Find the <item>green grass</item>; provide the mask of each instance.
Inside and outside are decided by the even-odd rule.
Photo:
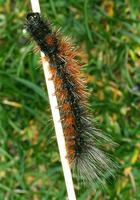
[[[67,1],[63,0],[40,1],[43,15],[48,17],[56,27],[61,27],[64,34],[71,36],[87,55],[87,64],[85,65],[84,72],[88,80],[88,89],[90,93],[89,101],[94,115],[102,130],[115,137],[119,144],[115,152],[118,161],[120,166],[120,171],[115,180],[109,184],[106,192],[99,189],[95,192],[91,187],[79,189],[79,186],[75,186],[77,195],[79,200],[105,200],[110,199],[131,200],[140,199],[140,91],[140,16],[139,12],[140,8],[140,1],[130,0],[125,1],[121,0],[110,1],[102,0],[71,0]],[[22,30],[26,14],[31,11],[29,1],[17,1],[1,0],[0,3],[0,139],[0,200],[45,200],[49,199],[56,200],[61,200],[66,198],[66,190],[54,132],[52,119],[45,85],[44,76],[39,63],[39,55],[34,54],[32,50],[32,45],[23,34]]]

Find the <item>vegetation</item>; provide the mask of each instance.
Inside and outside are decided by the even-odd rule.
[[[75,186],[77,194],[79,200],[105,200],[110,199],[131,200],[140,199],[140,91],[140,12],[140,0],[72,0],[67,1],[63,0],[41,0],[40,2],[43,15],[48,17],[56,27],[62,27],[62,32],[67,35],[71,36],[86,54],[87,63],[84,68],[84,72],[87,77],[88,83],[88,89],[91,95],[89,101],[96,121],[100,124],[100,128],[115,137],[119,145],[115,152],[120,168],[120,172],[116,175],[116,179],[107,185],[107,191],[100,188],[95,192],[91,187],[79,189],[78,185]],[[53,125],[44,78],[39,61],[39,56],[33,52],[33,45],[23,33],[23,26],[26,14],[31,11],[30,5],[30,1],[17,1],[1,0],[0,5],[0,107],[0,200],[48,200],[46,199],[59,200],[66,199],[66,191]]]

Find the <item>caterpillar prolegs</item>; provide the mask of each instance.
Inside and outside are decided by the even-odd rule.
[[[91,182],[102,182],[104,178],[107,178],[106,174],[111,175],[115,165],[108,154],[105,148],[103,148],[105,144],[112,143],[111,139],[103,134],[93,126],[92,118],[89,113],[88,105],[87,101],[88,95],[85,86],[85,80],[82,76],[80,71],[81,65],[77,58],[77,54],[79,57],[79,51],[75,47],[69,40],[62,37],[58,31],[53,31],[50,24],[41,17],[39,13],[29,13],[27,16],[25,25],[26,29],[30,34],[37,44],[42,52],[45,54],[45,59],[47,59],[50,65],[50,69],[54,83],[59,106],[61,119],[65,138],[67,151],[67,155],[70,165],[82,180],[87,180]]]

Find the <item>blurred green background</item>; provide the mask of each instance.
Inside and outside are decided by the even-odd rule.
[[[86,54],[87,63],[84,68],[84,72],[87,77],[90,95],[89,99],[93,114],[101,129],[114,136],[119,144],[115,152],[120,168],[120,172],[116,175],[116,179],[107,185],[107,191],[99,189],[95,192],[92,188],[81,188],[77,185],[75,185],[77,196],[79,200],[108,200],[112,199],[131,200],[140,199],[140,22],[140,0],[47,0],[40,0],[42,14],[48,18],[57,27],[62,27],[62,32],[66,35],[71,36],[75,42]],[[61,200],[66,199],[66,191],[53,125],[45,84],[43,72],[39,62],[40,56],[33,52],[33,45],[28,38],[23,33],[23,26],[26,14],[31,11],[30,2],[26,0],[22,1],[0,0],[0,200]]]

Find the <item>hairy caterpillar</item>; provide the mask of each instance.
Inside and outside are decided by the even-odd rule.
[[[87,180],[91,182],[95,182],[99,181],[101,183],[108,175],[112,175],[112,172],[115,167],[115,165],[110,158],[104,147],[104,144],[112,144],[112,140],[103,134],[93,126],[92,119],[89,113],[87,99],[88,95],[85,86],[85,81],[80,72],[81,64],[78,62],[77,55],[79,55],[79,51],[73,46],[69,40],[62,37],[58,31],[53,31],[50,24],[46,21],[42,19],[39,13],[29,13],[27,16],[25,26],[26,29],[30,34],[36,42],[40,49],[45,55],[45,59],[49,61],[50,69],[55,86],[56,94],[58,101],[60,112],[61,119],[66,143],[67,151],[67,155],[70,165],[82,180]]]

